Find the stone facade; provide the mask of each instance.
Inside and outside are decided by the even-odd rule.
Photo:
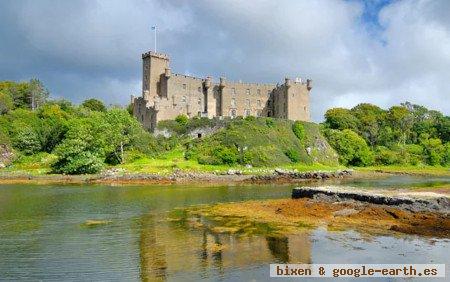
[[[312,87],[312,80],[303,81],[297,78],[293,81],[287,77],[283,84],[267,84],[234,82],[228,81],[222,77],[217,84],[211,77],[200,78],[177,74],[172,74],[169,64],[169,56],[160,53],[148,52],[142,55],[143,63],[142,97],[132,97],[133,111],[135,116],[148,130],[153,131],[160,120],[174,119],[178,115],[183,114],[189,117],[199,116],[212,118],[216,117],[261,116],[306,121],[310,121],[309,94]]]

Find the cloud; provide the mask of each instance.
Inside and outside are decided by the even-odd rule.
[[[129,102],[129,94],[140,94],[141,63],[140,54],[154,46],[150,26],[158,24],[158,49],[170,54],[173,71],[201,76],[225,76],[231,80],[281,82],[285,76],[311,78],[315,81],[311,94],[314,120],[320,121],[326,108],[337,106],[353,106],[360,102],[372,102],[384,107],[407,100],[449,113],[450,103],[441,103],[449,96],[448,78],[450,74],[450,20],[445,12],[450,10],[448,1],[432,1],[420,0],[388,2],[383,0],[366,2],[356,1],[178,1],[27,1],[2,1],[0,10],[0,79],[18,79],[41,78],[53,94],[79,102],[88,97],[99,97],[113,104]]]

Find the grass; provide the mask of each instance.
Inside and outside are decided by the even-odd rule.
[[[314,164],[310,165],[299,163],[295,163],[273,167],[247,167],[240,165],[229,166],[227,165],[206,165],[200,164],[195,160],[186,160],[184,157],[184,150],[180,147],[165,154],[158,158],[153,159],[149,158],[141,158],[131,163],[123,164],[116,167],[125,169],[127,172],[136,173],[147,173],[170,174],[176,169],[189,172],[225,172],[231,169],[239,170],[246,174],[266,174],[268,170],[272,170],[276,168],[291,169],[291,170],[296,169],[301,172],[308,171],[316,171],[320,170],[325,171],[333,171],[346,168],[342,166],[330,166],[319,164]]]
[[[0,169],[0,173],[15,174],[42,175],[47,174],[51,172],[51,168],[50,166],[52,162],[57,156],[47,153],[39,153],[31,156],[20,156],[18,160],[17,160],[11,165],[1,170]]]
[[[378,166],[362,167],[354,168],[358,171],[365,172],[375,172],[379,171],[391,173],[398,173],[413,174],[422,175],[445,176],[450,176],[450,167],[432,166],[419,166],[405,165],[403,166]]]

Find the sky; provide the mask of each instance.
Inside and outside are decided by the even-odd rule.
[[[91,97],[100,98],[108,104],[128,104],[132,95],[141,95],[141,54],[154,48],[154,36],[151,26],[157,25],[157,51],[170,55],[172,72],[219,79],[220,75],[234,81],[282,83],[285,77],[312,78],[311,107],[313,121],[321,121],[326,110],[332,107],[351,107],[363,102],[373,103],[385,108],[407,101],[450,114],[450,2],[446,0],[419,0],[397,1],[378,0],[358,1],[318,0],[304,1],[266,0],[228,1],[200,0],[192,1],[102,0],[76,0],[68,1],[46,0],[0,0],[0,80],[19,80],[40,79],[55,98],[65,98],[77,103]]]

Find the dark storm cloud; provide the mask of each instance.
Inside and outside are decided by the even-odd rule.
[[[140,94],[141,63],[139,54],[153,47],[152,25],[158,24],[158,49],[171,55],[172,71],[201,76],[224,76],[231,80],[281,82],[285,76],[313,78],[312,107],[314,120],[320,120],[325,109],[332,106],[351,106],[364,101],[373,102],[385,107],[407,100],[425,105],[449,113],[450,107],[445,101],[449,94],[450,60],[450,23],[444,11],[449,9],[447,1],[371,1],[370,6],[357,1],[177,1],[39,1],[1,1],[0,6],[0,79],[27,79],[37,76],[48,86],[53,95],[68,98],[78,102],[88,97],[99,97],[112,104],[126,104],[130,94]]]

